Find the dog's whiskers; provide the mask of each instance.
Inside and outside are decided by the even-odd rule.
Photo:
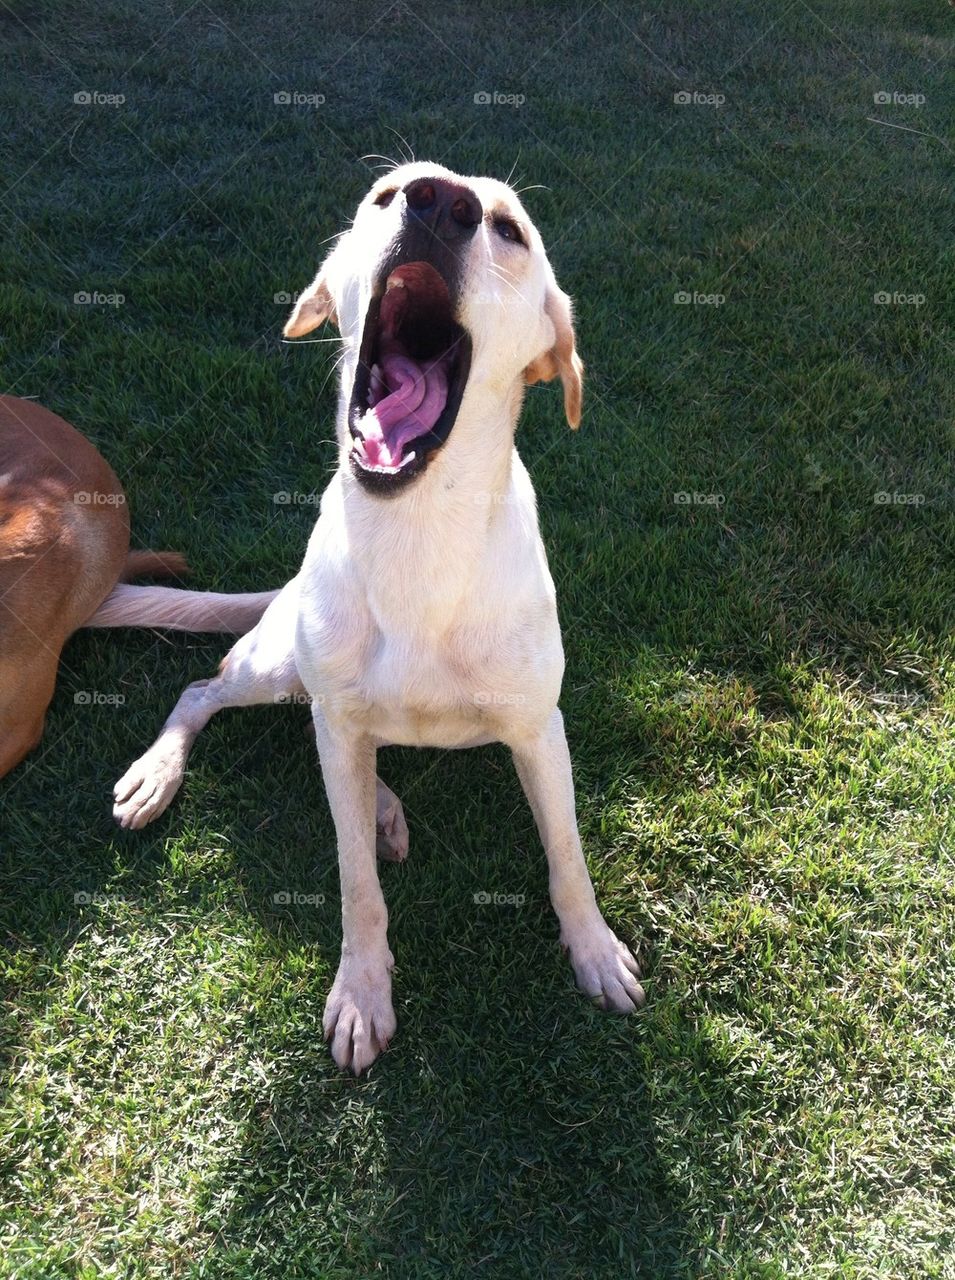
[[[519,289],[515,286],[513,282],[500,273],[499,268],[494,264],[489,265],[489,274],[494,278],[498,280],[514,293],[518,297],[523,297]]]
[[[400,162],[380,153],[369,153],[360,157],[363,162],[367,161],[380,160],[385,162],[384,165],[372,165],[371,168],[378,168],[388,170],[392,170],[400,167]]]
[[[509,173],[505,181],[505,185],[510,186],[521,157],[521,153],[519,148],[518,154],[512,165]]]
[[[407,163],[415,163],[416,160],[413,149],[404,136],[397,130],[389,126],[390,131],[397,137],[407,151]]]
[[[488,263],[488,270],[502,280],[514,280],[514,274],[501,263]]]

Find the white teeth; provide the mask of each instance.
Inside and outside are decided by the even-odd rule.
[[[416,456],[415,452],[411,451],[396,465],[389,466],[381,464],[369,465],[364,461],[365,470],[374,473],[385,475],[395,475],[407,466]],[[355,450],[365,460],[366,456],[363,441],[356,441]]]
[[[404,288],[405,284],[403,279],[392,274],[388,279],[386,283],[386,292],[387,292],[394,288]]]

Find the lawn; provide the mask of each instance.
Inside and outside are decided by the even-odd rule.
[[[244,591],[278,585],[298,568],[315,510],[272,495],[319,493],[334,467],[332,345],[282,345],[288,297],[303,286],[377,171],[373,152],[436,159],[463,173],[514,174],[564,287],[575,297],[588,382],[582,431],[568,433],[554,386],[529,392],[518,443],[536,484],[566,640],[564,712],[576,766],[581,834],[604,914],[644,964],[648,1004],[634,1020],[606,1018],[575,993],[547,896],[545,860],[505,750],[381,753],[381,774],[404,800],[413,846],[406,866],[385,865],[399,1030],[391,1051],[360,1081],[338,1074],[321,1039],[321,1015],[341,940],[333,833],[302,706],[223,712],[198,742],[182,794],[155,827],[122,835],[110,820],[111,785],[151,739],[185,683],[214,672],[224,640],[133,631],[79,635],[68,646],[42,747],[0,786],[3,1095],[0,1104],[0,1276],[23,1278],[405,1278],[955,1277],[955,873],[953,867],[955,520],[952,461],[951,158],[945,78],[952,12],[935,0],[710,4],[349,4],[0,0],[1,391],[37,398],[84,429],[119,471],[131,502],[134,545],[182,549],[197,587]]]

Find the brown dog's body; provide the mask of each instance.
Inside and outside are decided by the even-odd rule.
[[[39,743],[62,649],[69,635],[88,621],[125,572],[172,571],[185,567],[180,558],[129,554],[129,519],[124,492],[114,472],[95,447],[63,419],[34,402],[3,395],[0,399],[0,777]]]
[[[186,571],[185,561],[177,553],[129,552],[129,516],[124,492],[115,473],[95,447],[65,420],[32,401],[0,395],[0,778],[39,743],[64,642],[81,626],[155,625],[193,630],[242,631],[253,625],[275,593],[233,597],[156,588],[116,587],[118,581],[140,574],[170,575]]]

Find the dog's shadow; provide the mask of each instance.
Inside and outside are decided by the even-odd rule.
[[[292,1026],[277,1005],[268,1035],[275,1072],[254,1100],[239,1146],[218,1173],[217,1186],[231,1208],[218,1225],[214,1255],[226,1269],[238,1258],[293,1266],[302,1212],[320,1214],[328,1241],[347,1240],[347,1266],[369,1274],[464,1275],[485,1266],[491,1274],[686,1277],[705,1244],[689,1212],[693,1189],[700,1181],[725,1188],[718,1212],[728,1215],[742,1175],[732,1156],[737,1105],[733,1084],[707,1034],[680,1010],[680,996],[656,990],[653,938],[640,949],[649,987],[648,1005],[636,1018],[605,1016],[576,992],[548,899],[546,862],[504,753],[490,748],[472,756],[465,777],[481,776],[474,811],[454,810],[453,795],[465,756],[383,752],[382,773],[405,799],[412,844],[408,865],[381,867],[396,961],[394,991],[399,1030],[391,1048],[362,1081],[337,1073],[321,1040],[320,999]],[[337,893],[323,919],[308,902],[270,924],[294,951],[311,942],[332,969],[338,960]],[[720,1151],[720,1168],[694,1163]],[[332,1270],[337,1257],[333,1243],[321,1262]],[[434,817],[435,794],[452,808]]]
[[[404,800],[413,842],[408,865],[380,868],[390,910],[399,1032],[391,1049],[362,1081],[339,1073],[321,1039],[322,995],[338,960],[340,903],[332,826],[301,707],[223,713],[197,744],[191,779],[164,819],[142,833],[112,833],[106,796],[117,766],[102,756],[115,731],[85,725],[88,779],[79,794],[50,757],[24,779],[13,843],[26,844],[32,801],[47,793],[46,839],[11,881],[20,897],[15,944],[42,955],[50,987],[31,996],[39,1005],[53,990],[71,948],[93,929],[109,934],[119,898],[148,920],[195,907],[267,936],[277,967],[312,971],[289,1008],[288,995],[262,997],[247,1035],[268,1069],[254,1086],[246,1082],[231,1146],[205,1190],[216,1223],[211,1274],[241,1258],[294,1272],[296,1241],[328,1241],[328,1257],[312,1259],[333,1271],[340,1242],[347,1240],[348,1266],[416,1274],[466,1274],[482,1263],[518,1274],[683,1276],[702,1245],[686,1209],[694,1171],[673,1157],[673,1127],[697,1139],[733,1128],[733,1085],[709,1053],[705,1034],[680,1013],[675,999],[655,990],[653,940],[640,953],[649,978],[648,1007],[633,1019],[607,1017],[576,993],[547,896],[546,862],[506,753],[381,753],[382,774]],[[238,895],[219,897],[215,868],[182,873],[183,853],[194,843],[221,848]],[[102,822],[75,826],[96,791],[102,798]],[[321,1230],[302,1231],[302,1212],[323,1218]],[[736,1168],[719,1171],[726,1187],[739,1183]]]
[[[240,1256],[259,1260],[293,1258],[288,1242],[301,1234],[301,1212],[322,1214],[328,1237],[346,1239],[349,1265],[364,1274],[465,1275],[486,1267],[489,1274],[576,1276],[644,1275],[659,1280],[693,1275],[704,1243],[690,1214],[688,1189],[700,1178],[723,1185],[725,1214],[742,1175],[731,1154],[736,1107],[731,1080],[718,1072],[703,1035],[667,1004],[625,1024],[609,1022],[553,982],[547,998],[535,982],[533,1005],[519,986],[499,1009],[474,1011],[474,994],[495,981],[486,960],[471,964],[468,982],[453,982],[441,997],[412,996],[400,1002],[401,1030],[393,1048],[362,1083],[329,1075],[321,1051],[308,1035],[285,1040],[282,1057],[292,1066],[261,1095],[240,1149],[220,1172],[218,1191],[228,1189],[231,1210],[218,1228],[215,1252],[224,1262]],[[720,1169],[694,1167],[699,1141],[716,1137],[725,1159]],[[673,1155],[673,1130],[686,1132],[687,1148],[681,1159]],[[593,1071],[594,1041],[606,1071]],[[554,955],[525,945],[539,963]],[[667,1041],[661,1062],[653,1061],[661,1036]],[[321,1260],[332,1269],[335,1247]],[[667,1129],[664,1155],[658,1136]]]

